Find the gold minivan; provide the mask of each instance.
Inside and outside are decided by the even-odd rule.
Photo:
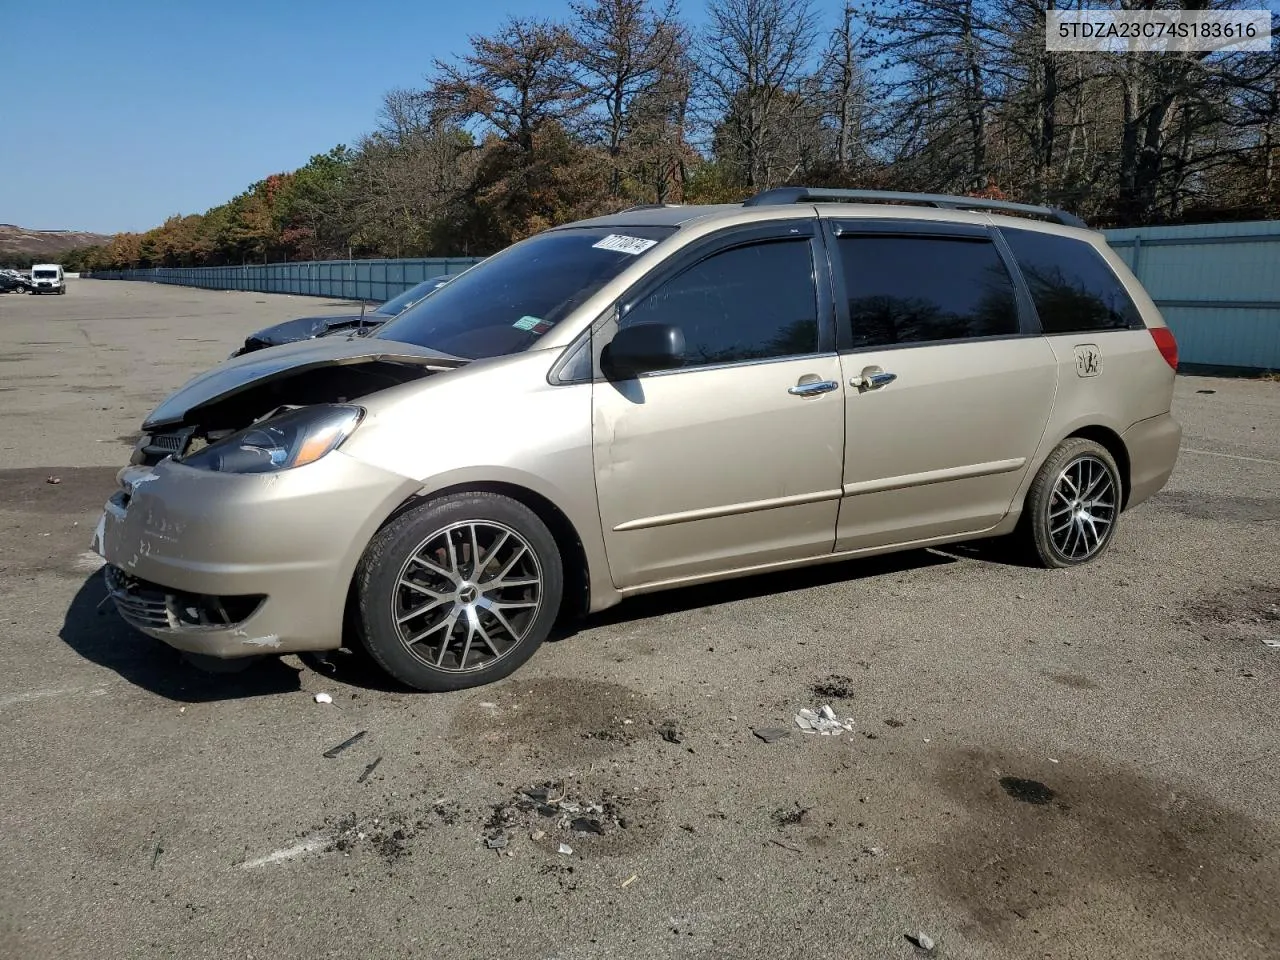
[[[1121,512],[1156,493],[1172,473],[1181,433],[1170,413],[1177,347],[1151,299],[1102,237],[1062,210],[948,196],[783,188],[735,205],[642,207],[545,231],[473,267],[373,333],[274,347],[231,360],[191,381],[152,412],[93,538],[119,613],[137,628],[191,654],[222,658],[337,648],[353,635],[391,676],[422,690],[452,690],[500,679],[528,660],[559,618],[601,610],[635,594],[822,562],[986,537],[1007,537],[1043,566],[1066,567],[1097,559],[1112,541]]]

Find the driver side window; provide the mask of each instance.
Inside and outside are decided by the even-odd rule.
[[[811,242],[806,238],[789,238],[748,244],[713,254],[672,278],[627,312],[620,322],[620,328],[643,323],[668,323],[682,328],[686,346],[684,368],[810,354],[819,351],[818,315]]]

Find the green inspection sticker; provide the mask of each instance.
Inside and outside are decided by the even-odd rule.
[[[542,319],[531,316],[524,316],[513,324],[513,328],[535,333],[540,335],[548,331],[552,327],[551,323]]]

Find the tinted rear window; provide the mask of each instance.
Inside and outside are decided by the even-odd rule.
[[[517,353],[530,347],[649,248],[672,234],[676,228],[664,226],[560,229],[534,236],[473,267],[380,328],[376,337],[411,343],[468,359],[479,359]]]
[[[1090,244],[1077,239],[1029,230],[1001,229],[1029,286],[1044,333],[1049,334],[1142,328],[1143,321],[1131,298],[1102,256]]]
[[[53,279],[57,277],[57,272],[52,270],[36,270],[33,274],[34,278],[41,279]]]
[[[1014,287],[1002,260],[991,241],[936,237],[863,235],[841,237],[838,244],[846,282],[854,348],[864,348],[969,338],[1017,335],[1019,328]]]

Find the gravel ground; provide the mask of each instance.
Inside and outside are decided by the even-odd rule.
[[[343,310],[340,302],[98,281],[72,281],[67,297],[0,297],[0,525],[0,721],[0,957],[204,957],[841,958],[925,956],[908,938],[924,932],[942,958],[1275,958],[1280,925],[1280,796],[1276,741],[1280,640],[1280,383],[1181,377],[1175,409],[1185,428],[1184,450],[1169,488],[1125,517],[1110,555],[1083,570],[1048,572],[1003,564],[981,549],[913,552],[633,600],[546,646],[514,678],[477,691],[433,696],[404,693],[339,654],[329,661],[286,657],[233,676],[201,675],[100,607],[105,591],[86,548],[93,525],[144,414],[173,387],[222,358],[252,329],[299,314]],[[791,722],[798,708],[828,704],[855,730],[836,738],[801,734]],[[766,744],[752,728],[790,728],[790,735]],[[363,730],[366,735],[332,759],[323,753]]]

